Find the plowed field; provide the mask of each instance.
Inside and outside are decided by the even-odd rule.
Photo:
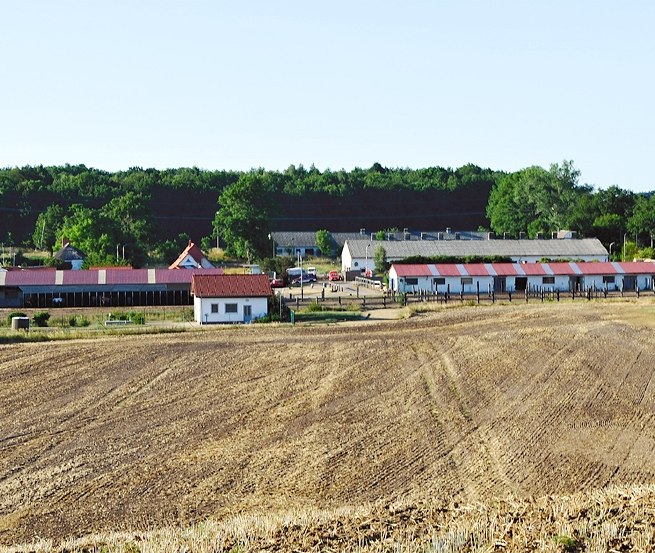
[[[510,493],[517,497],[572,493],[610,485],[655,484],[655,304],[645,299],[638,303],[580,303],[456,308],[399,321],[304,327],[258,325],[214,328],[209,331],[0,346],[0,543],[26,542],[39,537],[59,538],[104,530],[141,529],[235,514],[339,507],[402,499],[480,501]]]

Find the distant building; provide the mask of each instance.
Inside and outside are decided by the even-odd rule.
[[[263,274],[245,275],[231,274],[227,275],[193,275],[191,291],[194,297],[194,319],[199,324],[226,323],[246,323],[268,315],[268,300],[272,293],[268,276]]]
[[[64,262],[70,263],[72,270],[80,270],[82,267],[86,256],[83,252],[71,245],[67,239],[62,240],[62,247],[54,256],[54,258]]]
[[[585,291],[589,289],[613,291],[622,290],[652,290],[655,277],[655,263],[647,262],[555,262],[551,263],[498,263],[444,264],[393,264],[389,272],[389,289],[395,292],[410,293],[433,293],[472,294],[478,291],[485,293],[493,291],[501,293],[544,289],[554,291]]]
[[[196,244],[191,241],[189,241],[187,246],[177,259],[169,266],[169,269],[190,269],[203,268],[207,269],[215,267],[207,258]]]
[[[507,258],[519,263],[537,262],[542,259],[559,260],[608,261],[608,252],[597,238],[583,239],[539,239],[535,240],[523,239],[460,239],[414,240],[347,240],[344,246],[341,258],[343,271],[359,270],[363,272],[374,269],[374,258],[376,249],[381,246],[385,249],[387,261],[391,263],[415,256],[430,257],[448,256],[462,258],[475,256],[486,257],[498,256]]]

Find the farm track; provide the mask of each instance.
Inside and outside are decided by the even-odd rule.
[[[26,542],[37,536],[56,538],[104,530],[137,529],[244,513],[310,508],[335,508],[397,499],[481,502],[510,493],[520,496],[568,494],[611,485],[655,484],[655,383],[655,320],[651,304],[626,302],[447,309],[408,320],[305,327],[230,327],[195,333],[117,337],[91,340],[0,346],[0,543]]]

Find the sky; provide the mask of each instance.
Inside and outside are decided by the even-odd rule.
[[[0,0],[0,166],[83,164],[112,172],[132,167],[283,170],[293,164],[334,170],[370,167],[375,161],[387,167],[459,167],[468,163],[505,172],[571,160],[581,173],[580,183],[602,188],[615,185],[638,192],[655,190],[651,156],[655,151],[655,1],[553,0],[539,2],[524,0],[333,0],[326,2],[302,0]]]

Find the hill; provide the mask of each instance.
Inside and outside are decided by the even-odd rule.
[[[510,495],[529,506],[533,496],[568,495],[611,486],[652,485],[655,481],[655,430],[653,426],[655,347],[653,302],[637,303],[549,304],[446,309],[432,315],[385,323],[362,323],[320,327],[227,327],[192,333],[0,347],[0,542],[6,544],[116,530],[137,530],[216,519],[294,512],[296,517],[321,510],[336,513],[392,512],[390,504],[427,505],[451,514],[460,507]],[[394,526],[414,519],[411,508]]]

